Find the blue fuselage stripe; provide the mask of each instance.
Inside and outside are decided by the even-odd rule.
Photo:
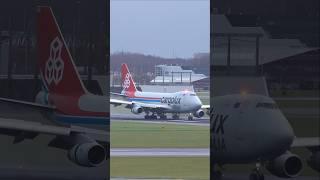
[[[82,124],[99,125],[110,125],[110,121],[108,117],[98,117],[80,116],[70,116],[60,115],[56,115],[56,120],[62,123],[75,124]]]
[[[149,99],[135,98],[129,98],[130,101],[134,101],[145,102],[159,102],[160,104],[161,100],[159,99]]]

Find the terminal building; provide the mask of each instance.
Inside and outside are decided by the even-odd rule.
[[[176,83],[187,84],[191,84],[197,81],[202,80],[209,77],[203,74],[198,74],[196,73],[192,70],[188,70],[184,69],[180,66],[174,65],[156,65],[155,68],[155,77],[153,80],[149,81],[154,84],[169,84]]]
[[[211,73],[213,78],[211,82],[213,87],[214,95],[221,95],[233,93],[241,93],[242,90],[248,93],[256,93],[265,95],[269,95],[269,90],[288,89],[319,89],[319,44],[305,40],[302,31],[293,36],[292,34],[288,35],[285,33],[286,29],[282,33],[276,32],[266,24],[262,23],[262,20],[252,20],[252,16],[212,14],[211,17]],[[297,26],[297,24],[293,24],[290,26]]]

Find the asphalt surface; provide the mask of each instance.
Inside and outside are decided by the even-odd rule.
[[[7,180],[15,180],[19,179],[24,180],[106,180],[106,178],[105,177],[101,177],[101,175],[93,173],[87,173],[82,171],[68,170],[62,170],[44,169],[40,169],[34,168],[36,169],[28,168],[0,168],[0,179]]]
[[[111,153],[111,157],[209,157],[209,148],[112,148],[110,152]]]
[[[241,174],[230,174],[228,175],[224,175],[224,177],[220,180],[249,180],[249,175]],[[126,179],[135,180],[169,180],[168,178],[164,179],[157,179],[151,178],[153,179],[147,178],[148,179],[142,178],[111,178],[111,180],[128,180]],[[290,178],[290,180],[319,180],[319,177],[315,177],[299,176],[301,177],[294,178]],[[280,178],[273,176],[265,176],[265,180],[285,180],[284,178]],[[180,179],[171,179],[174,180],[182,180]]]
[[[109,118],[113,121],[130,121],[148,123],[161,123],[174,124],[189,125],[208,126],[209,126],[209,118],[210,117],[206,116],[202,118],[195,118],[192,120],[188,120],[184,117],[186,116],[180,116],[180,119],[178,120],[171,119],[169,118],[165,120],[159,120],[161,119],[154,120],[148,119],[144,119],[144,114],[138,115],[124,113],[120,114],[121,113],[111,113],[111,118]]]

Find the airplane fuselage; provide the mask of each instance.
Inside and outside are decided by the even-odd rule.
[[[61,95],[52,93],[48,93],[44,91],[40,91],[36,97],[36,103],[52,106],[59,107],[52,115],[52,119],[56,121],[57,123],[73,125],[75,124],[80,125],[84,125],[87,127],[94,127],[105,128],[105,126],[109,125],[108,102],[108,98],[104,96],[100,96],[89,93],[84,94],[79,96],[75,95],[76,96],[68,95]]]
[[[172,93],[168,93],[148,92],[144,92],[136,91],[133,95],[128,98],[130,102],[138,102],[142,103],[155,104],[166,105],[170,107],[170,109],[163,110],[165,111],[163,112],[172,113],[192,113],[200,109],[202,105],[201,101],[199,98],[194,92],[184,91]]]
[[[214,162],[222,164],[247,163],[254,162],[257,160],[265,160],[274,158],[286,152],[289,148],[294,138],[294,134],[292,128],[273,100],[268,97],[257,95],[226,95],[228,96],[214,97],[212,107],[213,107],[210,119],[211,121],[211,157]]]

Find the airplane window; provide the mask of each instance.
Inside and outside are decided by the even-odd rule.
[[[234,108],[239,108],[240,106],[240,102],[238,102],[234,104]]]
[[[259,103],[255,106],[258,108],[262,108],[273,109],[278,109],[278,106],[274,103]]]

